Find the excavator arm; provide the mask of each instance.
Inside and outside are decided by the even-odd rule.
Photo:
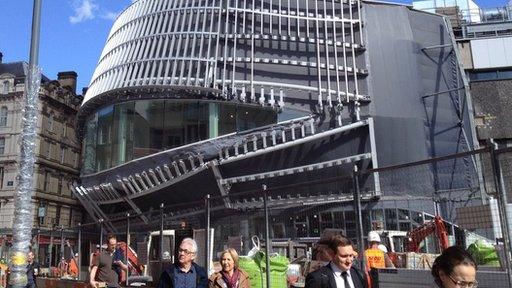
[[[448,238],[448,234],[443,221],[441,217],[435,215],[435,218],[430,222],[424,224],[410,231],[408,234],[409,241],[407,246],[407,250],[411,252],[419,252],[420,247],[420,243],[428,236],[435,233],[441,251],[449,247],[449,243]]]

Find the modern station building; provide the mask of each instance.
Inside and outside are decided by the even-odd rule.
[[[318,237],[324,228],[340,228],[350,237],[355,239],[356,229],[352,200],[353,186],[351,176],[355,166],[363,170],[400,164],[472,150],[477,146],[470,95],[449,21],[439,15],[416,10],[409,6],[369,1],[347,0],[324,1],[170,0],[138,0],[120,14],[112,27],[78,115],[78,128],[83,139],[83,166],[80,180],[72,189],[93,220],[122,218],[128,213],[141,216],[132,225],[159,225],[145,212],[158,210],[161,203],[170,209],[166,214],[169,227],[184,217],[197,226],[202,225],[204,210],[198,203],[207,196],[224,196],[223,201],[212,201],[212,220],[216,229],[215,238],[223,242],[230,236],[248,236],[261,232],[261,213],[246,213],[262,206],[261,187],[266,184],[271,194],[273,238]],[[475,162],[461,157],[440,170],[429,167],[416,173],[373,173],[361,179],[365,231],[378,227],[390,230],[408,231],[432,217],[436,209],[430,194],[445,189],[465,190],[479,188]],[[482,193],[473,193],[470,201],[482,201]],[[109,230],[125,229],[108,223]]]

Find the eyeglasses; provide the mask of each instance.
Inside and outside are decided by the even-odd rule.
[[[195,252],[184,249],[179,248],[178,251],[178,253],[183,253],[187,255],[191,255],[196,253]]]
[[[458,281],[454,279],[453,278],[451,275],[448,275],[449,279],[451,280],[453,284],[457,285],[458,287],[465,288],[477,288],[478,286],[478,282],[475,280],[474,282]]]

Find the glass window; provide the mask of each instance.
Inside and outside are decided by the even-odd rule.
[[[332,222],[332,214],[329,212],[325,213],[321,213],[320,216],[321,214],[321,221],[324,222]]]
[[[411,219],[415,227],[423,224],[423,219],[422,214],[421,212],[411,211]]]
[[[372,217],[372,225],[371,229],[374,230],[380,230],[384,229],[384,211],[381,209],[376,209],[371,211]]]
[[[133,130],[134,102],[126,102],[114,106],[113,133],[114,134],[112,146],[112,166],[116,166],[132,160],[133,148]]]
[[[111,167],[111,154],[112,132],[113,110],[113,106],[109,106],[98,111],[97,137],[96,150],[96,162],[97,172]]]
[[[7,126],[8,108],[6,106],[2,106],[0,109],[0,126]]]
[[[164,132],[164,148],[165,150],[181,146],[185,144],[184,134],[184,130],[183,115],[184,105],[182,102],[166,101],[165,104],[165,111]]]
[[[219,134],[219,116],[220,118],[219,111],[219,106],[222,104],[214,103],[208,103],[208,138],[213,138],[218,136]]]
[[[57,205],[56,210],[55,224],[58,225],[60,225],[61,211],[61,206],[59,205]]]
[[[385,215],[386,229],[389,230],[398,230],[398,226],[396,209],[385,209]]]
[[[409,214],[409,210],[402,209],[398,209],[398,219],[401,220],[409,220],[410,218]]]
[[[3,188],[4,176],[4,167],[2,166],[0,166],[0,188]]]
[[[371,211],[372,219],[374,221],[383,221],[384,219],[384,213],[382,209],[376,209]]]
[[[240,109],[233,103],[179,100],[141,100],[121,103],[100,109],[87,120],[84,127],[83,156],[82,170],[84,174],[89,174],[110,168],[144,156],[203,140],[235,132],[237,127],[241,130],[249,129],[276,122],[277,113],[273,110],[256,106],[239,105]],[[136,132],[137,137],[133,137]]]
[[[95,112],[85,123],[85,128],[84,126],[85,135],[83,143],[83,165],[82,169],[84,174],[88,174],[96,172],[95,168],[96,166],[96,140],[97,136],[96,132],[97,128],[97,115]]]
[[[245,106],[239,105],[237,111],[237,131],[242,131],[252,129],[257,127],[271,124],[276,122],[276,114],[271,112],[267,109],[263,109],[259,107],[249,106]]]
[[[9,81],[5,81],[4,80],[3,85],[2,93],[5,94],[9,93],[10,87],[10,83]]]
[[[304,215],[299,215],[295,216],[295,222],[306,222],[306,216]]]
[[[399,230],[402,231],[410,231],[411,229],[411,223],[409,222],[401,222],[399,225]]]
[[[133,157],[134,159],[148,155],[153,154],[162,150],[163,136],[164,110],[164,100],[145,100],[135,102],[135,109],[133,119],[134,126],[133,130],[137,133],[133,143]]]
[[[502,71],[498,71],[498,78],[501,79],[512,79],[512,70],[506,70]],[[512,9],[512,6],[510,6],[509,9]]]
[[[470,74],[471,81],[472,80],[493,80],[498,78],[498,76],[497,71],[485,71],[483,72],[474,72]]]
[[[369,211],[362,211],[361,216],[362,214],[362,222],[364,234],[366,234],[371,230],[370,219],[370,215]]]
[[[0,155],[3,155],[5,152],[5,139],[4,137],[0,137]]]
[[[62,124],[62,137],[66,137],[67,135],[67,123],[65,122],[63,123]]]
[[[345,217],[346,222],[355,222],[356,220],[355,216],[355,212],[353,211],[346,211],[345,213],[346,219]]]
[[[58,189],[57,193],[60,195],[62,195],[62,185],[63,187],[62,183],[63,181],[62,176],[59,176],[58,181]]]
[[[52,149],[52,144],[51,142],[47,142],[46,157],[46,158],[51,159]]]
[[[50,172],[46,171],[45,171],[44,177],[43,190],[44,192],[49,193],[50,185]]]
[[[236,131],[236,106],[231,104],[227,104],[221,103],[223,104],[219,104],[219,115],[218,122],[219,120],[218,128],[218,132],[219,130],[218,136],[219,136],[231,133],[235,131]]]
[[[343,229],[344,229],[344,217],[343,212],[339,211],[341,212],[333,212],[333,224],[334,228]]]
[[[48,128],[47,126],[48,131],[53,132],[54,124],[54,117],[53,113],[50,113],[48,117]]]
[[[309,224],[309,236],[312,237],[319,237],[320,235],[320,226],[319,215],[317,214],[313,214],[308,216]]]
[[[300,224],[295,224],[296,233],[296,237],[307,237],[307,225],[304,223],[298,223]]]
[[[198,105],[198,133],[197,138],[192,140],[188,143],[192,143],[198,141],[205,140],[209,138],[217,137],[217,135],[212,135],[212,137],[209,137],[208,133],[209,133],[208,129],[209,121],[209,103],[199,102]]]
[[[61,147],[60,159],[60,163],[63,164],[65,163],[65,158],[66,150],[68,150],[64,147]]]
[[[278,114],[278,121],[280,122],[290,120],[307,116],[310,114],[308,111],[303,111],[291,109],[292,108],[287,107],[287,108],[282,110],[282,112]]]

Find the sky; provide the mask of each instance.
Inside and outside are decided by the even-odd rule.
[[[39,53],[39,65],[46,76],[51,79],[56,79],[59,71],[75,71],[78,75],[77,93],[81,95],[81,88],[88,86],[111,27],[117,15],[130,5],[133,0],[42,0],[41,29]],[[4,54],[3,63],[29,60],[30,42],[33,0],[0,0],[0,52]],[[475,1],[481,8],[504,6],[509,0],[477,0]],[[388,2],[411,3],[411,0],[387,0]]]

